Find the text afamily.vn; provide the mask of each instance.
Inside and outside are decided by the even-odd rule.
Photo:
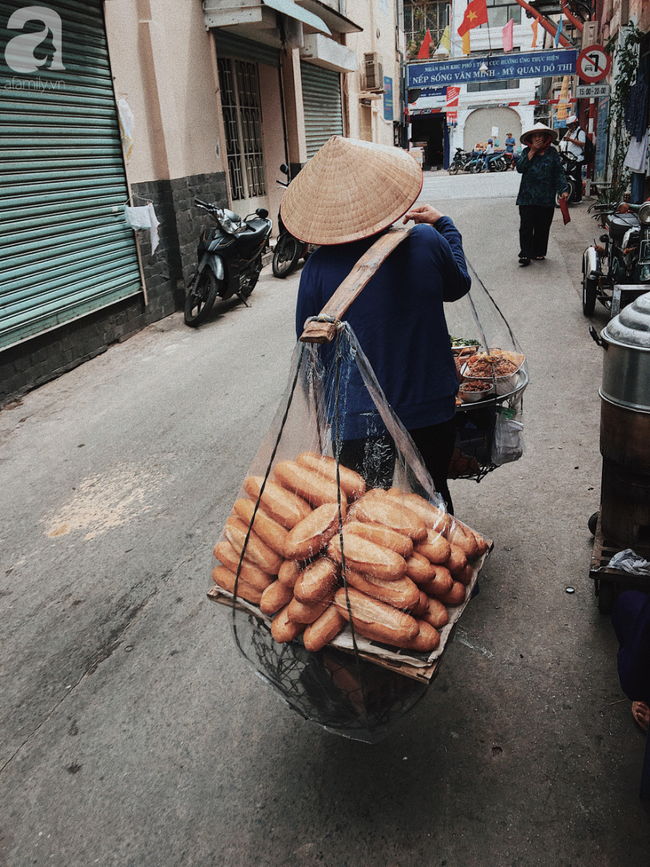
[[[10,80],[6,81],[3,89],[8,90],[33,91],[42,93],[46,91],[55,90],[64,90],[66,85],[64,80],[44,80],[40,78],[34,79],[23,79],[15,77]]]

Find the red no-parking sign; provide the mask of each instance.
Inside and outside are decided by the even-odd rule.
[[[601,45],[592,45],[582,50],[578,56],[576,66],[577,73],[581,80],[589,84],[592,84],[600,81],[607,76],[611,67],[611,57]]]

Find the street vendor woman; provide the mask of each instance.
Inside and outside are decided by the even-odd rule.
[[[568,186],[559,156],[552,145],[557,140],[557,131],[539,122],[521,134],[520,140],[525,146],[516,163],[516,169],[522,176],[516,204],[520,212],[520,222],[519,237],[520,241],[519,264],[526,267],[534,260],[544,260],[546,256],[551,225],[554,214],[557,195],[566,199],[568,194]]]
[[[446,476],[455,443],[455,402],[458,380],[442,303],[455,301],[468,293],[471,282],[467,270],[460,234],[451,219],[427,204],[412,208],[422,187],[422,171],[412,156],[398,148],[334,136],[322,147],[291,184],[282,201],[281,212],[285,226],[301,240],[321,245],[307,261],[301,276],[296,315],[297,334],[301,334],[308,319],[318,314],[360,257],[395,220],[416,220],[411,234],[395,248],[350,307],[345,318],[353,330],[374,371],[387,400],[417,446],[437,489],[453,512]],[[347,426],[340,458],[343,465],[362,467],[364,451],[363,428]],[[352,401],[348,398],[345,416],[362,418],[374,405],[360,380]]]

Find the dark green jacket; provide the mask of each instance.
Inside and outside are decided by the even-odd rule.
[[[528,160],[529,148],[526,146],[517,160],[516,167],[518,172],[522,175],[519,192],[516,202],[517,206],[527,206],[554,207],[556,203],[556,194],[560,194],[568,189],[566,178],[559,156],[553,147],[549,147],[544,153],[535,155],[532,160]]]

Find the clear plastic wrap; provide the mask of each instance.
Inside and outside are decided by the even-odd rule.
[[[449,478],[471,478],[479,481],[489,472],[506,462],[519,459],[525,452],[523,441],[523,395],[529,379],[526,359],[505,317],[471,265],[472,291],[460,300],[444,306],[459,378],[459,394],[457,402],[457,432],[456,449],[449,470]],[[509,433],[513,446],[505,447],[504,436]],[[515,418],[516,428],[508,423]],[[495,446],[498,426],[499,444]],[[515,433],[518,445],[514,446]]]
[[[336,733],[367,742],[377,741],[423,695],[435,674],[454,627],[469,599],[491,543],[448,514],[414,445],[388,403],[350,327],[340,323],[335,340],[323,346],[298,342],[292,361],[289,386],[270,429],[255,458],[214,552],[221,565],[214,568],[211,598],[231,606],[233,631],[239,649],[250,665],[296,712]]]

